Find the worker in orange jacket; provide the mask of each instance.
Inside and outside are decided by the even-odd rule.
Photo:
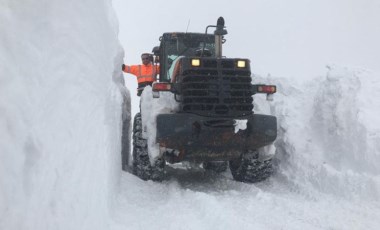
[[[159,66],[153,64],[153,55],[148,53],[143,53],[141,56],[142,61],[143,65],[131,65],[131,66],[123,64],[122,69],[125,73],[129,73],[134,75],[137,77],[138,85],[138,91],[137,95],[140,96],[144,88],[148,85],[152,86],[152,83],[156,81],[156,77],[160,70]]]

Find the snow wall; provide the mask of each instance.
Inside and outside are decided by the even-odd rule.
[[[277,162],[277,176],[281,181],[310,195],[320,193],[332,195],[350,200],[380,201],[380,168],[378,164],[380,160],[380,119],[376,114],[380,104],[379,96],[380,82],[376,73],[361,69],[352,69],[336,66],[327,66],[326,75],[300,83],[292,80],[270,77],[266,78],[258,77],[254,80],[263,83],[270,83],[278,85],[278,91],[273,102],[264,104],[263,99],[256,97],[256,109],[265,111],[276,116],[278,120],[278,137],[275,143]]]
[[[127,107],[129,94],[123,86],[120,68],[124,54],[118,42],[118,25],[110,0],[58,1],[31,1],[9,1],[0,2],[0,188],[0,229],[107,229],[109,206],[112,202],[120,172],[120,146],[122,91]]]

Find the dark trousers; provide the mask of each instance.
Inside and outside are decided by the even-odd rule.
[[[151,87],[153,82],[144,82],[142,83],[138,83],[137,94],[137,96],[141,96],[142,92],[145,87],[149,85],[150,85]]]

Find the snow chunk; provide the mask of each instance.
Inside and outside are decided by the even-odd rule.
[[[153,98],[152,89],[150,86],[146,86],[142,94],[140,103],[142,119],[143,131],[143,137],[147,139],[148,145],[148,150],[151,163],[153,163],[156,158],[160,156],[160,151],[159,144],[156,143],[156,128],[157,124],[156,122],[156,118],[158,114],[164,114],[173,113],[179,110],[179,106],[177,102],[176,102],[172,93],[168,92],[160,92],[160,98]]]
[[[245,130],[247,127],[247,119],[243,119],[245,120],[234,120],[235,122],[234,126],[235,126],[234,132],[236,133],[240,130]]]

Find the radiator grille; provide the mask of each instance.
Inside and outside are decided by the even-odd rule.
[[[184,69],[180,77],[181,81],[181,99],[182,111],[194,113],[206,116],[223,116],[227,117],[232,116],[244,116],[252,113],[253,106],[252,101],[250,68],[243,69],[239,68],[236,68],[235,59],[213,59],[211,60],[202,60],[200,67]]]

